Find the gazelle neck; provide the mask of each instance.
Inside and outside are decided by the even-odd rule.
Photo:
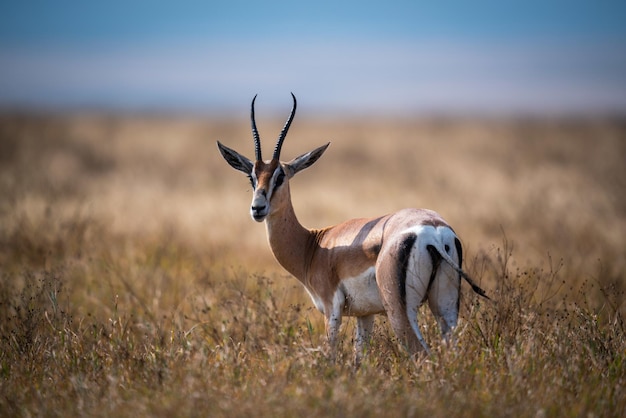
[[[304,282],[307,270],[308,262],[312,253],[311,246],[315,244],[315,232],[303,227],[298,220],[294,211],[289,192],[279,207],[274,208],[266,219],[266,226],[269,244],[276,259],[285,269],[299,280]]]

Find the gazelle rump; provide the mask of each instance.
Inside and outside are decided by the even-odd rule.
[[[405,209],[378,218],[354,219],[324,229],[307,229],[300,224],[293,209],[290,192],[290,179],[299,172],[315,163],[328,147],[330,142],[288,162],[280,162],[281,147],[295,115],[297,103],[293,94],[293,108],[279,137],[271,160],[262,160],[260,139],[256,126],[254,108],[256,97],[251,102],[251,122],[256,158],[255,162],[218,142],[218,148],[225,160],[234,168],[245,173],[251,181],[253,192],[250,214],[256,222],[265,221],[269,243],[276,260],[304,285],[317,309],[324,314],[327,335],[333,358],[342,316],[353,316],[357,318],[355,345],[356,363],[360,362],[361,356],[370,337],[375,314],[386,313],[396,336],[411,354],[429,348],[418,327],[418,308],[426,301],[437,320],[444,338],[448,339],[451,329],[457,325],[461,277],[465,278],[477,293],[486,296],[462,269],[462,250],[460,242],[453,230],[437,212],[425,209]]]

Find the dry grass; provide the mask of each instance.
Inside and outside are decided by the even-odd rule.
[[[424,120],[334,121],[296,120],[282,153],[287,159],[332,139],[333,144],[321,161],[295,179],[292,188],[297,213],[305,225],[319,227],[352,217],[376,215],[407,206],[434,208],[450,221],[465,243],[467,267],[497,302],[488,304],[465,290],[456,348],[440,347],[434,321],[424,309],[424,331],[433,348],[433,356],[412,361],[397,347],[383,317],[378,318],[371,354],[357,372],[351,364],[352,321],[345,322],[338,363],[331,364],[321,351],[324,323],[297,282],[281,270],[268,251],[264,228],[248,218],[249,188],[245,179],[220,160],[214,142],[218,139],[251,156],[252,147],[246,116],[230,121],[159,117],[5,115],[0,117],[0,411],[6,416],[618,416],[626,415],[626,350],[624,293],[626,289],[626,124],[620,120]],[[258,121],[268,148],[282,121]]]

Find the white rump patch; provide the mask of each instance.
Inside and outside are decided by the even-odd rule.
[[[458,318],[458,305],[460,286],[460,276],[451,265],[457,265],[456,235],[452,229],[444,225],[435,227],[431,225],[417,225],[402,232],[406,234],[415,234],[417,238],[411,263],[408,269],[406,278],[407,286],[407,314],[412,327],[416,335],[424,347],[428,350],[427,346],[419,330],[417,319],[417,307],[427,296],[430,309],[436,317],[445,339],[449,334],[450,330],[456,326]],[[429,245],[433,246],[447,262],[441,264],[433,280],[428,284],[429,276],[431,272],[431,257],[427,249]],[[415,272],[409,275],[409,271]]]
[[[445,251],[445,245],[451,247],[455,246],[455,241],[456,235],[450,227],[443,225],[435,227],[431,225],[418,225],[409,228],[403,231],[403,234],[414,234],[421,238],[426,238],[430,245],[436,245],[440,251]]]

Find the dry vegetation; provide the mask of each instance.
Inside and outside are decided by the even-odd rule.
[[[332,139],[333,144],[321,161],[295,179],[292,188],[297,213],[305,226],[320,227],[352,217],[376,215],[409,206],[434,208],[450,221],[465,243],[467,268],[497,302],[480,301],[465,288],[456,348],[441,347],[433,320],[424,309],[424,331],[434,350],[431,357],[412,360],[395,344],[384,317],[379,317],[370,355],[359,370],[353,370],[351,360],[352,320],[344,323],[339,361],[332,365],[323,354],[323,321],[295,280],[282,271],[269,253],[264,228],[247,216],[250,195],[247,180],[220,160],[214,143],[218,139],[251,156],[252,146],[246,114],[234,120],[88,115],[58,116],[0,116],[0,414],[6,416],[533,416],[626,416],[626,349],[624,292],[626,288],[626,125],[623,120],[502,120],[332,121],[296,120],[282,152],[287,159]],[[268,150],[282,120],[258,121]]]

